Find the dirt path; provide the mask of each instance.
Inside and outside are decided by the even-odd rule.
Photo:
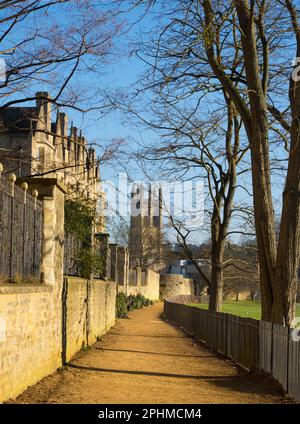
[[[180,330],[161,320],[162,304],[157,304],[148,308],[132,312],[128,320],[120,320],[111,332],[107,335],[88,352],[75,359],[67,367],[44,379],[36,385],[30,388],[13,403],[96,403],[100,404],[121,403],[276,403],[284,401],[275,390],[254,381],[247,375],[243,375],[230,362],[216,356],[187,336]]]

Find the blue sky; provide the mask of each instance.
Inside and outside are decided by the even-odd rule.
[[[109,63],[103,66],[103,72],[99,75],[94,75],[91,73],[87,75],[81,74],[76,75],[75,80],[76,84],[83,93],[88,90],[89,85],[95,88],[104,89],[108,92],[122,90],[120,91],[129,92],[135,88],[135,83],[139,75],[144,71],[144,64],[131,52],[134,48],[134,44],[139,38],[142,33],[152,30],[157,26],[157,17],[155,8],[151,14],[147,14],[139,21],[142,11],[135,10],[125,17],[126,23],[122,35],[117,37],[114,53]],[[88,142],[95,142],[103,147],[113,139],[126,139],[130,147],[135,141],[143,140],[146,143],[150,144],[157,139],[158,135],[152,131],[146,131],[144,127],[138,127],[120,112],[114,112],[99,119],[99,115],[92,112],[88,113],[83,116],[79,113],[71,109],[66,110],[66,111],[74,125],[82,129],[85,136]],[[119,173],[124,171],[121,158],[121,162],[119,166],[114,162],[105,162],[102,166],[101,173],[104,180],[108,179],[116,182]],[[135,167],[133,162],[131,162],[130,175],[139,180],[143,178],[143,174]],[[207,233],[202,233],[197,235],[197,240],[206,239]],[[69,19],[65,16],[57,15],[56,18],[61,25],[63,19]],[[250,185],[248,176],[240,183],[248,186]],[[240,192],[237,197],[239,201],[244,200],[245,194]],[[275,190],[275,196],[280,200],[280,190]],[[44,91],[49,88],[40,86],[36,88],[40,91]],[[152,178],[157,178],[154,166]],[[130,23],[135,23],[129,30]],[[100,149],[98,154],[101,155]]]
[[[135,11],[126,16],[126,26],[130,22],[138,22],[132,26],[130,31],[124,32],[117,40],[116,48],[117,52],[116,56],[112,58],[111,63],[104,66],[104,74],[100,76],[90,76],[88,84],[92,83],[99,87],[104,88],[108,91],[120,91],[129,92],[135,89],[135,84],[139,76],[144,70],[144,65],[132,52],[134,45],[142,33],[147,32],[157,26],[155,11],[151,14],[148,14],[138,21],[140,12]],[[147,132],[143,126],[138,127],[120,112],[114,112],[99,119],[92,113],[85,114],[83,122],[81,116],[70,109],[68,112],[75,125],[81,126],[86,137],[91,142],[96,141],[99,145],[104,145],[115,139],[126,139],[129,145],[135,141],[142,141],[151,144],[157,139],[157,134],[149,129]],[[102,165],[101,173],[103,180],[110,180],[116,183],[119,172],[124,172],[121,159],[121,163],[119,167],[116,163],[106,162]],[[135,167],[132,161],[131,166],[128,170],[131,176],[138,180],[144,178],[144,175]],[[238,202],[242,202],[249,203],[249,198],[243,190],[238,190],[236,198]],[[208,232],[201,230],[191,239],[198,241],[202,241],[207,238]],[[281,193],[274,184],[273,190],[275,197],[275,207],[280,205]],[[251,190],[250,175],[241,178],[240,184]],[[233,225],[238,229],[241,224],[237,219]],[[84,89],[85,80],[84,78],[80,80]],[[155,179],[155,170],[153,166],[153,175],[151,177]],[[240,236],[232,236],[233,239],[238,239]]]
[[[127,93],[134,89],[136,81],[145,68],[144,64],[132,53],[136,41],[139,33],[145,30],[149,30],[153,27],[154,23],[152,15],[146,15],[139,20],[140,14],[136,11],[126,15],[126,23],[124,27],[126,29],[116,41],[117,54],[111,59],[111,63],[105,65],[104,73],[101,77],[95,76],[90,76],[88,83],[103,88],[108,92],[122,91]],[[74,124],[81,125],[84,133],[89,141],[96,141],[99,145],[104,145],[114,139],[124,139],[128,140],[133,138],[137,140],[141,137],[139,130],[123,113],[115,111],[100,118],[92,112],[82,115],[70,109],[68,112],[70,118],[74,120]],[[116,177],[116,167],[111,167],[109,163],[105,163],[102,167],[102,177],[106,179]],[[157,135],[143,132],[143,137],[150,137],[149,141]],[[82,86],[84,88],[85,79],[81,80]],[[132,27],[130,23],[135,23]]]

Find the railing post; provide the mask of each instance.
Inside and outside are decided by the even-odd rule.
[[[137,258],[136,269],[136,284],[138,288],[139,293],[141,289],[142,270],[141,269],[140,262]]]
[[[36,238],[37,240],[36,233],[36,218],[37,210],[36,212],[37,204],[38,192],[35,188],[32,192],[32,195],[34,199],[34,222],[33,247],[33,254],[32,273],[33,277],[36,277],[36,253],[35,255],[36,249]]]
[[[1,187],[2,180],[3,166],[1,162],[0,164],[0,185]]]
[[[105,279],[107,279],[108,275],[108,257],[109,239],[109,235],[110,234],[102,232],[104,233],[95,233],[95,237],[99,244],[100,245],[99,254],[101,256],[103,263],[103,270],[100,276],[98,277]]]
[[[9,175],[9,179],[11,186],[11,191],[10,196],[11,194],[11,203],[10,224],[10,233],[9,260],[9,282],[13,281],[12,280],[13,274],[13,227],[14,207],[14,193],[15,189],[16,175],[12,173]]]
[[[37,197],[41,200],[42,218],[42,234],[41,269],[42,281],[47,285],[51,285],[60,298],[63,281],[64,234],[64,198],[66,191],[66,187],[55,178],[45,178],[29,177],[22,180],[27,183],[34,199],[35,219],[34,217],[35,225],[34,243],[37,247],[39,223],[39,217],[40,209]],[[35,254],[34,264],[37,271],[39,264],[37,254]],[[33,261],[31,259],[31,267]]]
[[[118,283],[118,264],[117,266],[118,258],[118,245],[114,243],[110,243],[109,246],[111,254],[111,267],[110,278],[117,283]]]
[[[25,267],[26,253],[25,255],[26,248],[25,244],[26,238],[26,218],[27,200],[27,196],[28,184],[25,182],[23,182],[21,186],[22,189],[24,190],[23,195],[23,220],[22,224],[23,232],[22,230],[23,235],[23,239],[22,260],[22,277],[26,276],[25,275]]]
[[[118,284],[119,284],[125,287],[124,288],[125,294],[128,295],[128,291],[129,269],[129,261],[128,250],[127,248],[122,246],[118,246],[117,257],[117,264]]]

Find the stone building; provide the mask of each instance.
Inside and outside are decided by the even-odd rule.
[[[138,264],[144,270],[150,267],[155,270],[159,269],[160,264],[162,257],[162,229],[163,225],[162,218],[162,192],[161,187],[158,191],[150,186],[148,190],[148,196],[145,195],[146,191],[143,185],[133,186],[131,197],[131,208],[129,236],[129,244],[130,266],[134,267]]]
[[[36,105],[31,107],[10,107],[0,110],[0,160],[4,165],[7,171],[16,173],[18,177],[38,176],[50,178],[56,178],[66,186],[69,194],[75,193],[89,199],[96,201],[100,212],[105,203],[104,194],[101,189],[99,160],[96,156],[95,150],[89,146],[84,136],[73,124],[68,125],[68,116],[58,110],[52,102],[48,92],[37,92],[36,97]],[[104,231],[104,222],[102,218],[98,231]]]

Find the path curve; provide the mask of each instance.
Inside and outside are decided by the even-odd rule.
[[[130,313],[130,319],[119,320],[114,328],[88,352],[80,355],[67,366],[33,386],[16,399],[13,403],[91,403],[100,404],[123,403],[245,403],[279,403],[284,401],[275,389],[255,381],[246,374],[241,373],[231,362],[217,356],[188,336],[183,331],[162,320],[162,302],[152,306]]]

